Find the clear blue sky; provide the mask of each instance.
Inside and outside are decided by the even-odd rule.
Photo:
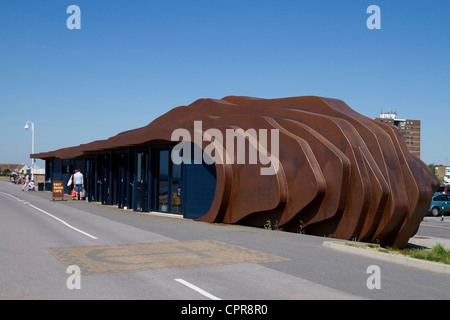
[[[269,98],[314,95],[341,99],[358,112],[368,117],[377,117],[382,109],[397,109],[399,118],[422,119],[422,159],[427,163],[450,163],[450,140],[448,132],[450,114],[450,0],[370,0],[291,0],[225,0],[141,1],[43,0],[39,1],[1,0],[0,5],[0,76],[1,144],[0,162],[30,163],[31,132],[24,130],[25,121],[30,120],[35,123],[35,152],[44,152],[107,138],[123,131],[143,126],[176,106],[189,104],[200,98],[221,98],[231,94]],[[68,30],[66,8],[73,3],[81,8],[81,30]],[[368,5],[379,5],[381,12],[381,30],[369,30],[366,25]]]

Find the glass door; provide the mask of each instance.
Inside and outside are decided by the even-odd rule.
[[[169,213],[182,214],[182,165],[177,165],[172,162],[170,156],[172,150],[166,149],[158,150],[154,153],[155,165],[155,208],[156,211]]]
[[[157,187],[157,211],[164,212],[169,212],[169,150],[160,150],[158,158],[158,164]]]

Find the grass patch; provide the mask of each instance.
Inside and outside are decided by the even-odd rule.
[[[375,250],[381,252],[392,254],[397,254],[419,259],[448,264],[450,264],[450,250],[446,249],[440,244],[435,245],[432,249],[421,249],[409,248],[403,249],[383,248],[377,245],[368,245],[353,243],[347,243],[347,245],[355,246],[371,250]]]
[[[450,264],[450,250],[445,249],[442,245],[438,244],[435,246],[430,250],[431,249],[416,249],[412,250],[411,255],[411,257],[419,259],[427,260],[437,262],[448,264]]]

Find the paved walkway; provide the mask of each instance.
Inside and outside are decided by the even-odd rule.
[[[450,250],[450,239],[446,239],[434,237],[422,236],[414,236],[409,240],[408,245],[410,246],[414,246],[425,247],[430,249],[434,247],[435,245],[440,244],[445,248],[449,250]]]
[[[347,245],[348,241],[338,240],[334,241],[323,241],[324,246],[348,253],[357,254],[403,265],[410,266],[430,271],[450,274],[450,265],[442,263],[433,262],[409,257],[397,254],[381,252],[376,250],[372,250],[355,246]],[[407,246],[411,247],[432,249],[435,245],[440,244],[445,248],[450,250],[450,239],[425,236],[415,236],[410,239]]]

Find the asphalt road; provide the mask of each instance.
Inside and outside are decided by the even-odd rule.
[[[326,300],[347,299],[450,299],[450,275],[382,261],[374,258],[340,252],[322,245],[326,238],[237,226],[207,224],[190,220],[135,213],[81,201],[51,201],[51,194],[46,192],[22,192],[19,186],[0,181],[0,299],[108,299],[185,300],[285,300],[322,299]],[[448,224],[440,224],[432,219],[426,219],[418,232],[422,235],[438,234],[449,239]],[[379,288],[369,288],[368,282],[378,284]]]
[[[416,236],[431,237],[435,237],[450,240],[450,216],[446,215],[443,222],[441,216],[437,217],[430,216],[426,216],[423,220],[416,235]]]

